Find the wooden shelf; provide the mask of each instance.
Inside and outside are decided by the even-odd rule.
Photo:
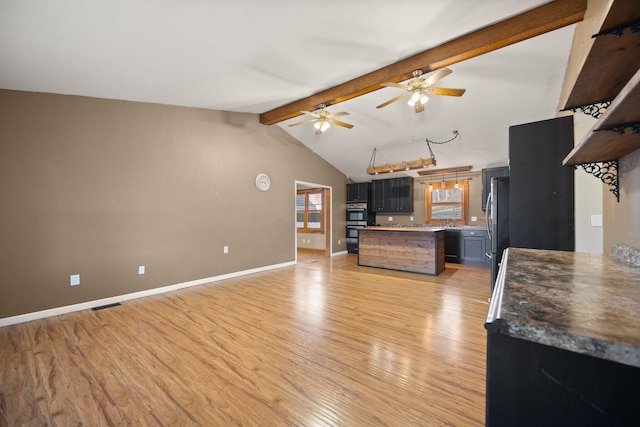
[[[620,37],[616,35],[608,35],[600,36],[595,39],[566,103],[564,108],[565,110],[606,101],[612,101],[640,67],[640,37],[627,29]],[[614,0],[601,27],[601,31],[611,29],[640,19],[640,8],[636,0]]]
[[[635,74],[618,95],[602,116],[593,127],[563,161],[563,165],[574,165],[616,160],[640,148],[640,135],[627,128],[622,135],[612,130],[603,130],[630,123],[640,123],[640,69]]]
[[[630,28],[626,28],[620,36],[613,34],[601,35],[595,39],[566,103],[564,110],[611,101],[611,103],[595,125],[566,157],[562,165],[574,165],[616,160],[640,148],[640,135],[634,133],[631,128],[626,128],[623,134],[607,129],[640,122],[640,35],[632,32]],[[640,9],[636,0],[614,0],[601,27],[601,32],[640,20]]]

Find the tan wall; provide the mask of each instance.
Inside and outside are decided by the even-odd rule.
[[[332,187],[333,225],[332,252],[345,251],[344,236],[345,176],[276,126],[261,126],[256,115],[90,98],[0,90],[0,242],[0,318],[119,295],[295,260],[295,180],[313,182]],[[272,183],[270,191],[258,193],[253,182],[258,172],[269,173]],[[81,274],[81,285],[69,287],[70,274]],[[138,265],[146,265],[146,275],[137,275]],[[223,245],[229,245],[229,254],[223,254]]]
[[[619,160],[619,172],[618,177],[620,185],[620,202],[616,201],[615,197],[606,189],[603,199],[604,253],[609,255],[614,244],[622,244],[640,249],[640,149],[631,154]]]

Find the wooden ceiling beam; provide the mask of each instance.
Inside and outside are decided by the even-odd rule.
[[[319,104],[332,105],[381,89],[380,84],[384,82],[400,82],[411,78],[413,71],[419,69],[427,73],[510,45],[578,22],[582,20],[587,6],[587,0],[555,0],[538,7],[459,37],[395,63],[323,91],[266,112],[260,114],[260,123],[268,125],[274,124],[301,115],[301,110],[312,111],[319,108]]]

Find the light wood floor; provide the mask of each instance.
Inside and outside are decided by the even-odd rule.
[[[90,310],[0,328],[0,426],[147,425],[374,426],[484,425],[486,343],[483,325],[488,306],[490,270],[450,264],[439,277],[359,267],[354,254],[328,258],[318,254],[300,253],[297,265],[127,302],[121,306],[94,312]]]

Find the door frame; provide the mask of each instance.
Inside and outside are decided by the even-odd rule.
[[[333,229],[332,218],[332,205],[331,201],[332,193],[332,187],[327,185],[303,181],[295,180],[294,185],[293,211],[294,219],[294,236],[295,258],[297,262],[297,252],[298,248],[297,243],[297,230],[295,226],[296,222],[296,214],[295,197],[299,189],[310,188],[322,188],[325,190],[324,195],[324,201],[325,239],[325,243],[324,256],[331,256],[332,252],[332,234]]]

